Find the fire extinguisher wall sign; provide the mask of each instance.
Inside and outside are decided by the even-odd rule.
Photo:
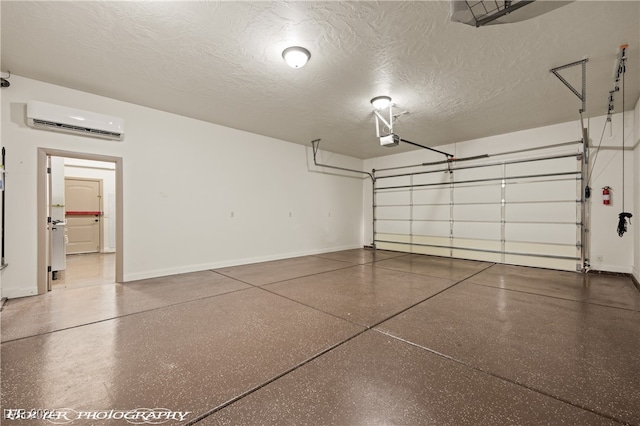
[[[611,190],[612,190],[609,186],[605,186],[604,188],[603,186],[602,197],[604,206],[605,205],[610,205],[611,203]]]

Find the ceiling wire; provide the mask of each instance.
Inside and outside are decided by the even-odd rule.
[[[622,79],[622,210],[624,213],[625,207],[625,132],[625,73],[623,70]],[[625,66],[623,63],[623,67]]]

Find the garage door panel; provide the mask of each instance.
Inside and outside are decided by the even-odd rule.
[[[496,165],[496,166],[468,169],[454,170],[455,181],[462,181],[484,179],[501,179],[503,174],[502,165]]]
[[[562,220],[566,221],[570,219],[575,219],[578,206],[575,202],[565,202],[553,203],[549,202],[547,203],[533,203],[511,204],[505,206],[505,220],[508,222],[518,221],[523,222],[557,222]]]
[[[435,256],[450,257],[450,248],[438,247],[423,246],[417,245],[411,245],[411,252],[418,254],[430,255]]]
[[[376,243],[376,248],[380,250],[396,251],[401,252],[408,252],[408,248],[410,248],[410,245],[400,244],[381,241]]]
[[[497,204],[490,205],[453,205],[453,215],[454,221],[464,220],[465,221],[500,221],[502,205]]]
[[[445,184],[450,182],[450,177],[448,173],[435,173],[417,174],[413,176],[413,185],[438,184]]]
[[[449,221],[450,213],[450,206],[446,205],[435,205],[430,206],[413,206],[413,220],[432,220]]]
[[[410,206],[382,206],[377,209],[377,218],[381,220],[393,220],[395,219],[410,220],[411,210]]]
[[[483,261],[489,262],[500,263],[502,259],[502,255],[499,253],[495,253],[478,251],[464,250],[460,249],[456,249],[452,251],[452,257],[464,259]]]
[[[547,256],[570,257],[576,258],[576,248],[575,244],[549,244],[525,242],[513,242],[507,241],[505,244],[505,251],[513,253],[523,253]]]
[[[578,266],[579,260],[556,259],[552,258],[515,255],[505,255],[505,263],[510,264],[535,267],[554,269],[570,271],[574,271],[579,270]]]
[[[499,241],[501,238],[501,223],[486,223],[464,222],[455,222],[453,228],[453,237],[458,238],[481,239]]]
[[[415,188],[412,195],[413,204],[449,204],[451,195],[450,194],[450,189],[447,187],[430,187],[428,188]]]
[[[409,205],[411,201],[411,195],[409,190],[396,190],[392,191],[388,190],[386,191],[381,191],[377,192],[376,197],[376,202],[378,206],[387,205]]]
[[[383,233],[398,234],[410,234],[410,222],[406,221],[396,221],[382,220],[378,220],[376,223],[377,232]]]
[[[449,237],[450,233],[449,226],[449,222],[438,222],[418,221],[414,221],[412,225],[414,235],[419,236],[444,237]]]
[[[505,189],[505,199],[507,203],[516,202],[538,202],[557,201],[578,200],[577,190],[579,183],[574,179],[558,181],[557,180],[547,181],[523,181],[516,183],[509,182]]]
[[[563,173],[569,171],[576,171],[580,170],[580,163],[575,155],[570,157],[551,159],[540,161],[523,162],[505,165],[505,172],[507,176],[512,176],[535,175],[544,174]]]
[[[396,243],[410,243],[412,238],[408,235],[400,234],[393,234],[379,233],[378,235],[379,239],[384,241]]]
[[[511,241],[543,243],[576,245],[577,225],[540,224],[507,223],[505,226],[505,240]]]
[[[485,185],[457,185],[454,189],[454,204],[471,203],[499,203],[502,199],[501,186],[498,182],[497,184]]]
[[[389,187],[404,186],[411,185],[411,176],[400,176],[398,177],[382,178],[378,177],[378,187],[381,188]]]

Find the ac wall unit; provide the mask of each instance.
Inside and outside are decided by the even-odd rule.
[[[37,129],[68,133],[85,136],[105,139],[122,141],[124,138],[124,120],[120,118],[92,112],[50,104],[38,101],[28,101],[27,106],[27,125]]]

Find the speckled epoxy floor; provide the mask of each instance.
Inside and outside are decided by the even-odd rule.
[[[139,408],[161,408],[189,413],[180,421],[169,420],[162,424],[235,425],[273,424],[318,425],[427,424],[431,425],[558,424],[586,425],[640,424],[640,294],[627,277],[590,275],[380,251],[352,250],[120,284],[71,288],[31,298],[9,300],[2,311],[1,400],[3,409],[69,409],[71,419],[78,411],[125,412]],[[70,424],[131,424],[124,419],[100,419],[100,414]],[[4,420],[2,424],[52,424],[47,421]]]

